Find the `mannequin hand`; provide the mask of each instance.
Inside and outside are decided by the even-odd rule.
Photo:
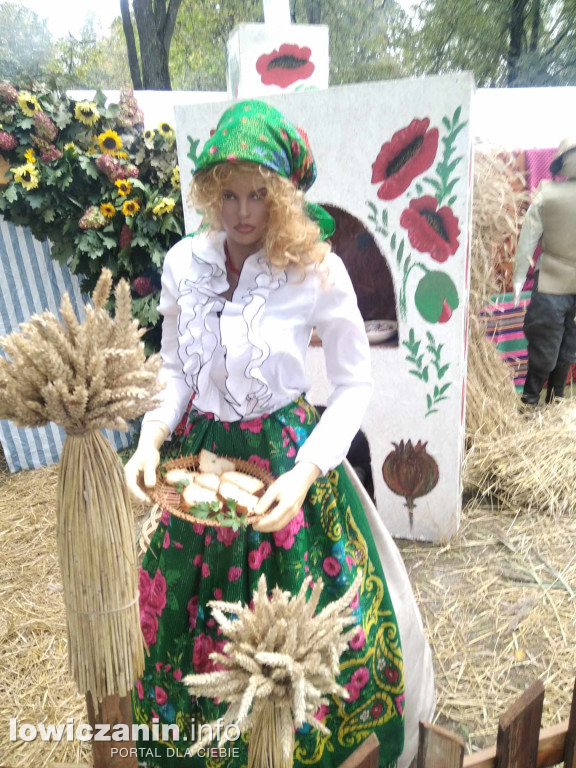
[[[314,463],[302,461],[296,463],[293,469],[280,476],[268,489],[259,502],[255,509],[256,514],[262,514],[270,508],[274,501],[278,502],[276,507],[262,520],[253,525],[254,529],[263,532],[271,532],[280,530],[288,524],[298,513],[312,484],[321,474],[320,470]]]
[[[133,499],[140,503],[151,503],[151,500],[143,490],[140,482],[143,477],[144,486],[148,488],[154,487],[156,483],[156,469],[160,461],[159,448],[169,434],[169,427],[161,422],[148,422],[142,428],[138,446],[134,454],[125,466],[125,477],[128,490]]]
[[[514,282],[514,307],[518,307],[520,301],[520,297],[522,292],[523,284],[524,284],[522,280],[522,282],[518,281],[519,282]]]

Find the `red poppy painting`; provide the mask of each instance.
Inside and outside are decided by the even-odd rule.
[[[279,48],[268,54],[264,54],[259,57],[256,64],[256,68],[264,85],[276,85],[282,88],[286,88],[298,81],[308,79],[313,73],[315,69],[314,63],[310,60],[311,54],[311,48],[288,44],[282,44]]]
[[[400,220],[400,225],[408,230],[408,235],[411,245],[420,252],[429,253],[432,258],[439,262],[443,262],[456,252],[459,246],[458,236],[460,235],[458,220],[450,208],[446,206],[439,208],[437,198],[430,196],[424,196],[410,202],[409,207],[403,211]]]
[[[439,133],[437,128],[429,129],[430,120],[426,118],[421,120],[415,118],[409,125],[395,133],[390,141],[383,144],[375,161],[372,165],[372,184],[381,183],[376,195],[383,200],[393,200],[407,189],[416,176],[420,175],[432,165],[437,152]]]

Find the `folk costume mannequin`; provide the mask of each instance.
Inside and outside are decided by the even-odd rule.
[[[565,180],[547,180],[541,182],[526,215],[518,243],[514,276],[514,289],[517,303],[536,247],[541,240],[542,250],[535,274],[533,293],[524,321],[524,331],[528,341],[528,371],[521,401],[528,405],[537,405],[544,382],[548,380],[546,403],[564,396],[564,387],[569,369],[576,359],[576,140],[566,138],[560,145],[550,168],[552,174],[565,176]]]
[[[326,602],[342,595],[361,567],[364,577],[355,606],[358,630],[342,658],[340,680],[350,693],[349,701],[334,700],[316,714],[333,732],[329,740],[307,727],[296,733],[295,766],[332,766],[340,764],[374,731],[382,744],[381,766],[409,766],[417,752],[418,720],[433,716],[434,692],[430,650],[401,557],[354,473],[348,474],[342,462],[367,408],[372,389],[369,349],[353,289],[344,265],[321,238],[331,230],[331,218],[320,208],[306,202],[303,193],[315,180],[316,168],[306,137],[274,108],[260,101],[245,101],[228,108],[201,154],[192,187],[193,206],[204,212],[205,229],[173,246],[165,258],[159,309],[164,316],[162,342],[164,401],[145,418],[137,451],[125,469],[133,496],[146,501],[145,488],[154,485],[159,447],[179,423],[192,397],[182,440],[182,453],[195,454],[203,448],[260,464],[278,478],[261,499],[258,511],[272,509],[260,523],[238,532],[195,525],[164,513],[143,562],[140,578],[140,602],[143,633],[149,650],[145,673],[132,694],[135,723],[179,724],[180,740],[153,744],[160,756],[148,759],[147,766],[226,766],[246,766],[246,744],[238,741],[241,757],[214,761],[186,756],[192,725],[213,721],[224,713],[216,699],[191,699],[181,681],[186,674],[213,670],[210,652],[223,646],[207,603],[214,598],[249,603],[261,573],[266,573],[267,583],[296,593],[306,574],[324,579]],[[302,393],[308,388],[303,365],[313,326],[322,339],[333,391],[321,419]]]

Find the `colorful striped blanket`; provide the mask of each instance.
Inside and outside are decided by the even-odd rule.
[[[486,319],[486,336],[496,344],[500,356],[511,368],[516,390],[520,392],[523,388],[527,371],[527,341],[523,331],[524,315],[531,296],[531,291],[526,291],[521,294],[521,298],[518,307],[514,307],[514,294],[510,292],[493,296],[490,304],[479,314]]]
[[[527,341],[523,331],[524,316],[531,297],[531,291],[523,291],[518,307],[514,307],[514,296],[512,292],[491,296],[491,303],[479,314],[486,319],[486,336],[496,344],[500,357],[511,367],[515,387],[518,392],[522,392],[526,376],[528,363],[527,346]],[[574,381],[576,377],[576,365],[571,368],[568,377],[568,381]]]

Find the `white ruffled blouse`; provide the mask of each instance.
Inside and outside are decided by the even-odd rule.
[[[161,355],[163,363],[160,378],[165,387],[160,406],[145,415],[144,421],[160,420],[174,431],[193,395],[195,410],[211,414],[223,421],[250,420],[281,409],[310,388],[304,370],[307,350],[313,327],[322,339],[328,377],[333,389],[319,423],[299,451],[295,460],[315,463],[324,474],[343,460],[363,418],[372,390],[369,349],[364,326],[349,276],[340,258],[331,252],[325,259],[328,274],[309,266],[302,280],[302,271],[289,266],[284,272],[270,265],[263,249],[252,255],[244,262],[235,291],[230,302],[221,296],[228,288],[224,249],[224,233],[185,238],[170,249],[165,258],[159,311],[163,316]]]

